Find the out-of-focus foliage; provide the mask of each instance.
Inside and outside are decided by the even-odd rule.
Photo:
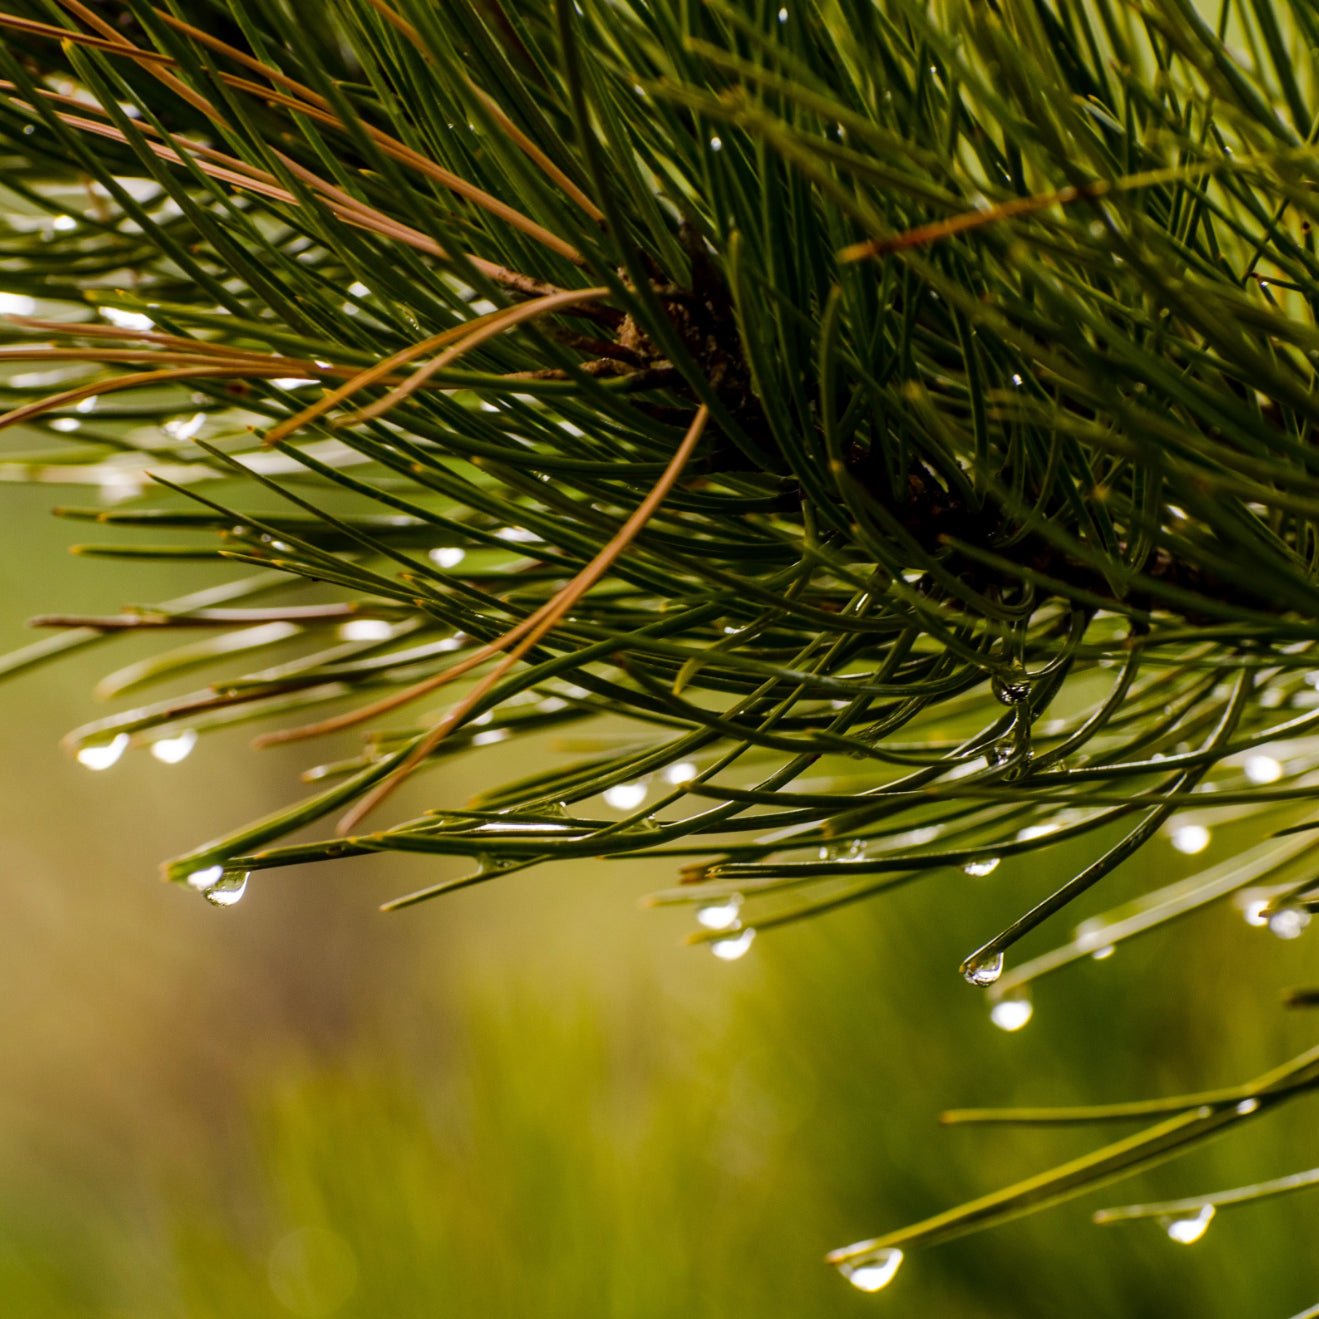
[[[961,968],[1008,1028],[1026,1023],[1028,983],[1232,899],[1284,940],[1303,934],[1316,900],[1305,805],[1315,788],[1316,407],[1313,13],[1302,3],[916,3],[499,5],[341,0],[307,23],[297,5],[11,0],[0,20],[0,155],[9,202],[2,260],[8,477],[96,486],[114,504],[64,512],[143,536],[84,547],[123,560],[223,561],[247,571],[147,607],[44,617],[55,638],[8,659],[6,672],[132,634],[170,639],[105,677],[102,695],[149,700],[74,731],[69,746],[90,769],[110,768],[135,743],[166,761],[188,755],[197,734],[260,719],[267,743],[372,728],[306,771],[315,793],[173,860],[169,876],[231,906],[257,871],[366,853],[467,857],[471,870],[426,883],[396,906],[549,862],[624,856],[670,857],[681,881],[656,899],[698,906],[696,938],[733,960],[771,930],[924,880],[923,911],[942,917],[941,874],[969,887],[1018,859],[1069,856],[1067,882],[987,912]],[[1087,1120],[1144,1120],[1142,1131],[1027,1184],[835,1255],[862,1289],[887,1282],[904,1249],[991,1225],[1265,1117],[1319,1080],[1310,1054],[1272,1072]],[[1240,846],[1173,884],[1113,885],[1117,867],[1167,834],[1192,856],[1224,825]],[[387,796],[416,770],[462,755],[477,789],[377,827]],[[514,738],[529,768],[480,783],[477,750]],[[1115,899],[1060,943],[1054,917],[1102,883]],[[343,810],[336,835],[292,837]],[[455,703],[427,713],[420,702],[448,685]],[[1049,939],[1005,972],[1005,956]]]

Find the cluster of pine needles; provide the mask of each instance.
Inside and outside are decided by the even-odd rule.
[[[697,940],[736,957],[754,936],[949,870],[981,884],[1001,861],[1085,841],[1089,864],[969,951],[962,969],[1010,1028],[1025,1023],[1030,982],[1219,902],[1290,939],[1319,903],[1306,830],[1319,777],[1319,261],[1312,226],[1319,221],[1319,14],[1300,0],[1021,0],[454,1],[327,0],[312,23],[294,0],[6,0],[0,19],[0,398],[4,479],[91,487],[93,505],[59,510],[126,536],[78,549],[123,560],[230,566],[191,595],[100,615],[42,617],[50,638],[1,662],[5,674],[125,635],[159,636],[156,653],[108,674],[101,695],[133,696],[201,669],[204,681],[75,729],[69,747],[95,769],[137,746],[177,759],[206,731],[257,721],[260,744],[301,740],[325,749],[305,774],[312,795],[169,862],[168,876],[225,903],[269,867],[397,850],[468,859],[469,872],[399,898],[396,907],[552,860],[614,856],[674,857],[676,884],[654,900],[697,907]],[[1319,1050],[1241,1087],[1105,1108],[949,1115],[964,1120],[1143,1122],[1139,1130],[1075,1162],[832,1257],[866,1291],[888,1284],[905,1249],[985,1227],[1146,1167],[1319,1086]],[[1209,822],[1246,841],[1212,867],[1126,900],[1059,940],[1057,916],[1156,838],[1203,848]],[[482,746],[510,739],[557,751],[534,772],[397,820],[431,767],[459,758],[479,778]],[[1197,1224],[1217,1207],[1314,1184],[1303,1174],[1253,1187],[1107,1214]],[[1021,960],[1016,945],[1039,929],[1044,951]]]

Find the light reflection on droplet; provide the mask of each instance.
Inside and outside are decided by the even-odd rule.
[[[738,960],[747,953],[755,937],[755,930],[747,927],[735,936],[716,940],[711,945],[711,950],[715,957],[725,961]]]
[[[717,136],[712,136],[709,141],[709,144],[711,151],[716,152],[721,151],[723,144],[721,139]]]
[[[67,215],[57,215],[52,221],[52,228],[57,231],[62,232],[68,232],[77,228],[77,221],[74,217]]]
[[[1249,1097],[1236,1105],[1235,1111],[1238,1115],[1247,1116],[1258,1110],[1260,1106],[1259,1100],[1254,1097]]]
[[[223,866],[216,864],[193,872],[188,875],[186,881],[189,886],[203,892],[218,883],[223,877],[224,873]]]
[[[58,432],[67,433],[71,433],[80,429],[82,423],[78,418],[65,417],[53,419],[49,424],[52,429]]]
[[[672,785],[682,785],[692,782],[698,774],[698,767],[695,762],[687,761],[682,761],[670,765],[663,774],[667,782]]]
[[[742,899],[740,895],[732,894],[698,908],[695,914],[697,921],[702,927],[716,931],[734,929],[738,924]]]
[[[874,1293],[884,1289],[892,1280],[903,1261],[903,1252],[895,1247],[877,1250],[855,1260],[840,1262],[837,1267],[841,1275],[860,1291]]]
[[[1283,776],[1283,765],[1275,758],[1268,755],[1255,755],[1248,758],[1244,766],[1245,777],[1252,783],[1262,785],[1275,782]]]
[[[467,551],[458,547],[439,547],[429,551],[429,559],[438,566],[446,569],[455,567],[465,559]]]
[[[974,955],[963,963],[960,969],[965,980],[970,984],[977,987],[986,987],[995,983],[1001,976],[1004,964],[1004,956],[1000,951],[987,955]]]
[[[984,877],[996,870],[1000,863],[1001,858],[993,856],[967,861],[963,867],[964,874],[974,877]]]
[[[603,798],[607,805],[618,810],[629,810],[638,806],[644,801],[647,794],[647,786],[643,783],[635,782],[614,785],[604,791]]]
[[[473,735],[471,743],[473,747],[478,747],[495,744],[508,739],[511,735],[511,729],[487,729]]]
[[[1175,850],[1188,855],[1194,855],[1206,849],[1211,841],[1211,832],[1207,827],[1197,824],[1182,825],[1173,830],[1170,837],[1171,844]]]
[[[1287,940],[1298,938],[1303,932],[1310,922],[1310,914],[1300,907],[1285,907],[1268,915],[1267,924],[1270,932],[1279,938]]]
[[[1033,1017],[1033,1004],[1029,997],[1024,996],[1004,998],[992,1006],[990,1013],[991,1022],[997,1027],[1008,1032],[1015,1032],[1023,1028]]]
[[[94,771],[103,771],[117,763],[129,745],[129,736],[125,733],[119,733],[110,742],[88,745],[79,748],[76,753],[76,760],[85,767]]]
[[[1215,1205],[1205,1204],[1196,1212],[1161,1219],[1160,1223],[1171,1240],[1179,1244],[1188,1245],[1198,1242],[1205,1234],[1216,1213]]]
[[[393,627],[386,619],[352,619],[339,627],[339,635],[346,640],[363,641],[388,640],[393,634]]]
[[[163,764],[177,764],[186,758],[192,751],[198,740],[196,732],[191,729],[185,729],[173,736],[160,738],[152,742],[149,749],[152,756]]]

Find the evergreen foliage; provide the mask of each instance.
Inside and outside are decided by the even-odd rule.
[[[293,0],[7,1],[0,22],[0,154],[6,197],[0,361],[7,478],[98,486],[102,503],[60,511],[125,535],[79,549],[120,558],[229,563],[235,572],[181,599],[94,616],[48,615],[53,637],[2,662],[4,673],[127,634],[160,635],[160,649],[107,677],[103,695],[139,694],[198,669],[204,684],[83,725],[69,747],[95,769],[137,744],[184,755],[196,733],[259,720],[261,744],[318,738],[309,796],[168,862],[168,876],[224,904],[268,868],[393,849],[469,859],[470,873],[398,898],[399,907],[549,860],[670,855],[678,881],[654,900],[697,907],[699,940],[732,957],[765,932],[949,870],[976,884],[1002,860],[1084,839],[1093,858],[1072,880],[990,931],[961,967],[1007,1026],[1024,1024],[1029,983],[1216,903],[1245,901],[1249,919],[1294,938],[1319,902],[1306,833],[1319,762],[1319,511],[1316,131],[1319,16],[1302,0],[1060,0],[558,1],[333,0],[310,14]],[[1319,1086],[1319,1050],[1243,1086],[1099,1109],[957,1114],[961,1120],[1143,1122],[1086,1158],[833,1256],[863,1290],[888,1284],[903,1250],[988,1226],[1163,1160]],[[1058,916],[1162,832],[1194,854],[1209,823],[1238,821],[1249,844],[1210,868],[1131,898],[1062,936]],[[410,815],[389,795],[423,769],[499,740],[568,734],[577,749],[525,776]],[[1250,1189],[1107,1215],[1195,1215],[1249,1198]]]

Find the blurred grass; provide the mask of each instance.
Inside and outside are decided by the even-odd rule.
[[[0,940],[5,1083],[0,1089],[0,1314],[107,1319],[225,1316],[818,1316],[882,1313],[960,1319],[1073,1316],[1288,1316],[1319,1299],[1314,1200],[1299,1196],[1221,1214],[1200,1246],[1176,1247],[1154,1227],[1097,1230],[1087,1220],[1096,1205],[1199,1191],[1280,1174],[1319,1161],[1312,1100],[1145,1177],[1060,1209],[911,1259],[882,1297],[857,1295],[819,1261],[825,1250],[993,1188],[1098,1142],[1095,1131],[940,1130],[938,1109],[971,1104],[1097,1102],[1235,1083],[1312,1043],[1313,1018],[1277,1007],[1280,987],[1314,979],[1314,936],[1284,945],[1224,909],[1197,916],[1193,939],[1167,932],[1041,984],[1033,1023],[1017,1036],[990,1027],[983,998],[958,979],[956,961],[1008,911],[1057,880],[1036,859],[1003,865],[988,879],[942,874],[864,907],[764,937],[735,965],[680,946],[685,916],[639,909],[639,896],[672,880],[666,866],[589,863],[510,877],[404,915],[377,916],[374,904],[440,873],[416,857],[261,875],[239,907],[223,912],[153,879],[157,859],[295,794],[292,760],[245,752],[240,735],[208,740],[183,764],[167,768],[136,752],[106,775],[88,774],[55,748],[58,735],[87,716],[95,663],[70,661],[0,691],[6,732],[0,819],[8,884]],[[25,613],[117,603],[113,565],[60,558],[69,530],[46,519],[42,494],[4,491],[5,540],[23,550],[2,557],[5,645],[19,643]],[[425,793],[458,801],[471,790],[468,767],[428,777]],[[1160,843],[1141,863],[1174,876],[1198,864]],[[164,571],[134,575],[133,599],[180,589]],[[1128,872],[1117,888],[1155,878]]]

